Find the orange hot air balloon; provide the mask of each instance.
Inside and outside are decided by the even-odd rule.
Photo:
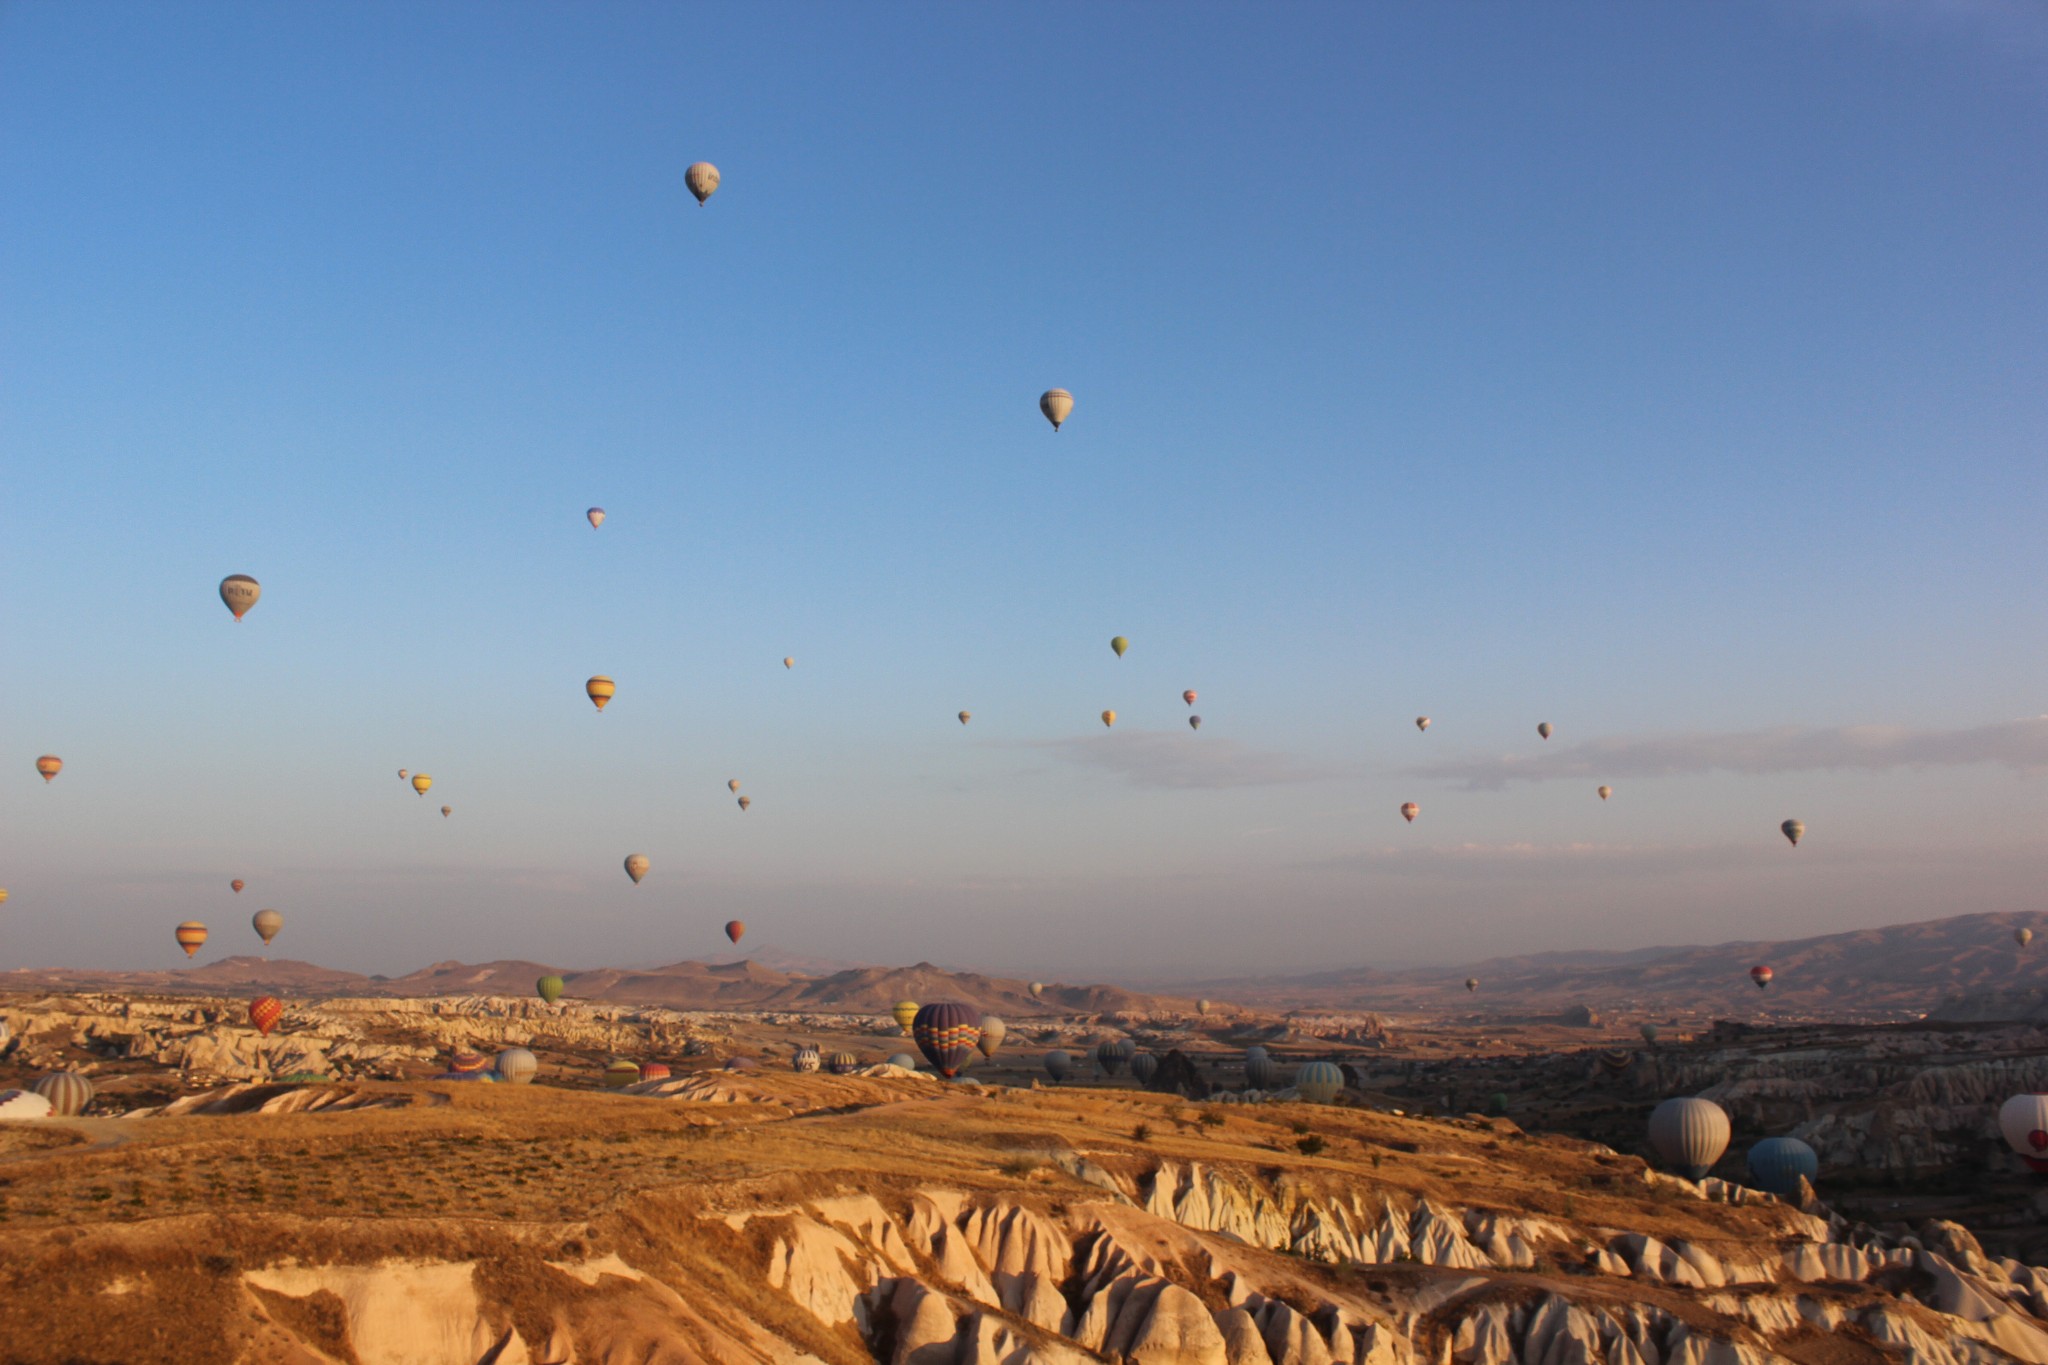
[[[1194,689],[1184,690],[1182,696],[1184,701],[1187,705],[1192,706],[1196,702],[1198,694]]]
[[[1402,815],[1406,821],[1412,823],[1419,813],[1419,805],[1412,801],[1403,804],[1400,809]]]
[[[751,802],[751,798],[743,795],[738,798],[738,806],[743,812],[750,808]]]
[[[63,768],[63,761],[59,757],[52,755],[45,755],[38,758],[35,762],[36,771],[42,776],[46,783],[50,782]]]
[[[1749,975],[1759,989],[1767,988],[1774,977],[1774,970],[1765,964],[1751,967]]]
[[[282,1002],[273,996],[265,995],[258,997],[251,1002],[249,1008],[249,1018],[260,1034],[267,1037],[281,1017],[283,1010]]]
[[[179,924],[175,930],[175,939],[189,958],[195,956],[198,950],[208,938],[208,929],[203,923],[196,921],[188,921]]]
[[[740,790],[741,783],[738,778],[729,779],[728,784],[729,791],[736,793]]]
[[[230,884],[232,892],[239,894],[244,888],[246,883],[241,879],[233,879]]]
[[[1112,727],[1117,719],[1115,710],[1106,710],[1100,714],[1102,722],[1106,727]]]
[[[610,677],[599,675],[590,678],[586,684],[586,693],[600,713],[614,696],[616,690],[614,682]]]
[[[730,941],[735,945],[739,943],[745,932],[746,927],[743,921],[734,920],[726,923],[724,930]]]
[[[786,669],[793,669],[794,663],[793,655],[784,658],[783,662]]]

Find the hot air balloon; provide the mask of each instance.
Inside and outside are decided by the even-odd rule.
[[[606,517],[606,511],[600,507],[593,507],[587,510],[586,516],[593,529],[600,528]]]
[[[1537,731],[1541,738],[1547,740],[1553,734],[1553,728],[1549,722],[1544,722],[1538,724]]]
[[[638,1064],[630,1060],[620,1059],[611,1062],[606,1068],[602,1077],[602,1086],[607,1089],[621,1089],[639,1083],[640,1071]]]
[[[1028,984],[1029,993],[1035,998],[1041,998],[1045,988],[1044,982],[1034,981]]]
[[[700,161],[689,166],[685,172],[685,183],[687,188],[702,206],[719,187],[721,177],[717,168],[710,163]]]
[[[1749,976],[1759,989],[1768,987],[1774,976],[1773,969],[1766,965],[1760,965],[1750,968]]]
[[[727,921],[724,927],[724,932],[731,942],[736,945],[741,939],[746,929],[744,922],[737,920]]]
[[[452,814],[452,806],[445,805],[440,808],[440,813],[446,818]]]
[[[1419,716],[1415,719],[1415,723],[1419,731],[1426,731],[1429,727],[1431,723],[1431,717],[1426,716]]]
[[[536,993],[546,1004],[552,1006],[561,998],[565,991],[565,981],[560,975],[546,975],[537,979],[535,987]]]
[[[825,1065],[828,1072],[833,1075],[842,1076],[850,1075],[859,1068],[860,1064],[856,1055],[848,1052],[836,1052],[826,1058]]]
[[[93,1099],[94,1085],[85,1075],[71,1071],[60,1071],[44,1075],[33,1084],[32,1091],[50,1102],[52,1116],[71,1117],[79,1115]]]
[[[233,879],[230,883],[231,889],[234,893],[238,894],[245,888],[245,882],[241,879]]]
[[[2024,948],[2029,945],[2033,937],[2033,931],[2029,928],[2022,927],[2014,930],[2013,935],[2014,940],[2019,947]]]
[[[1055,388],[1042,393],[1039,403],[1041,411],[1057,432],[1070,415],[1074,405],[1072,396],[1067,390]]]
[[[1101,1041],[1096,1050],[1096,1061],[1106,1074],[1112,1076],[1119,1074],[1123,1067],[1136,1053],[1136,1044],[1127,1038]]]
[[[917,1060],[913,1055],[906,1053],[897,1053],[890,1056],[887,1060],[887,1064],[908,1071],[915,1071],[917,1067]]]
[[[4,905],[8,898],[8,891],[4,888],[0,888],[0,905]],[[0,1040],[0,1046],[4,1046],[4,1040]]]
[[[1403,804],[1399,810],[1405,821],[1413,823],[1419,813],[1419,805],[1411,801]]]
[[[797,1048],[792,1057],[792,1066],[795,1071],[802,1073],[818,1072],[822,1063],[822,1056],[819,1048],[811,1043]]]
[[[1197,693],[1194,689],[1184,690],[1182,695],[1184,702],[1191,707],[1197,699]]]
[[[1149,1085],[1159,1068],[1159,1058],[1149,1052],[1141,1050],[1130,1059],[1130,1067],[1133,1078],[1143,1085]]]
[[[1116,720],[1116,712],[1113,710],[1106,710],[1101,713],[1102,723],[1107,727],[1113,726]]]
[[[1650,1143],[1664,1161],[1682,1171],[1693,1181],[1703,1178],[1726,1150],[1730,1136],[1730,1124],[1727,1114],[1714,1102],[1694,1097],[1666,1099],[1656,1107],[1649,1120],[1648,1133]]]
[[[497,1054],[493,1068],[502,1082],[518,1085],[530,1084],[535,1078],[538,1068],[537,1056],[528,1049],[514,1046],[506,1048]]]
[[[219,587],[219,595],[237,622],[257,603],[261,593],[260,584],[249,575],[235,574],[223,579]]]
[[[2013,1095],[2003,1103],[1998,1114],[1999,1127],[2009,1146],[2036,1173],[2048,1173],[2048,1096],[2037,1092]]]
[[[35,762],[36,771],[42,776],[46,783],[50,782],[63,768],[63,761],[59,757],[47,754],[38,758]]]
[[[1781,832],[1795,848],[1805,833],[1805,827],[1802,821],[1795,819],[1788,819],[1781,824]]]
[[[261,1036],[267,1036],[272,1030],[281,1017],[283,1010],[282,1002],[273,996],[265,995],[256,998],[249,1004],[249,1018]]]
[[[1469,978],[1469,976],[1464,983],[1468,993],[1475,992],[1480,984],[1477,978]]]
[[[408,770],[402,768],[398,770],[398,776],[401,781],[406,781],[409,775]]]
[[[1198,1014],[1205,1016],[1210,1013],[1213,1007],[1213,1002],[1205,998],[1196,1000],[1196,1006]]]
[[[749,809],[751,805],[751,797],[742,794],[737,801],[737,805],[743,812]]]
[[[1639,1026],[1639,1033],[1646,1043],[1654,1046],[1660,1036],[1658,1026],[1653,1023],[1645,1023]]]
[[[626,857],[623,864],[626,873],[635,885],[640,883],[650,868],[650,862],[645,855],[636,853]]]
[[[280,912],[274,909],[265,908],[258,911],[252,918],[252,926],[266,947],[271,943],[282,927],[284,918]]]
[[[784,665],[786,669],[793,669],[794,661],[793,656],[786,656],[783,661]]]
[[[960,724],[965,725],[971,720],[971,713],[967,711],[963,710],[958,713],[958,720]]]
[[[904,1000],[896,1003],[892,1008],[891,1014],[901,1031],[907,1036],[911,1033],[913,1023],[920,1007],[915,1001]]]
[[[1788,1137],[1769,1137],[1754,1144],[1747,1154],[1747,1164],[1756,1187],[1782,1197],[1797,1196],[1801,1179],[1810,1183],[1817,1178],[1819,1165],[1815,1150],[1804,1141]]]
[[[1193,715],[1188,718],[1188,722],[1192,730],[1198,731],[1202,724],[1202,717],[1198,715]]]
[[[1062,1082],[1071,1071],[1072,1059],[1068,1053],[1058,1050],[1046,1052],[1042,1059],[1042,1065],[1049,1078],[1056,1083]]]
[[[984,1058],[992,1059],[997,1051],[1007,1031],[1006,1024],[998,1017],[989,1014],[980,1020],[980,1035],[976,1042],[977,1049]]]
[[[974,1052],[980,1033],[978,1012],[963,1004],[949,1002],[923,1005],[917,1012],[912,1023],[912,1035],[919,1049],[941,1076],[951,1079],[967,1066]]]
[[[673,1073],[667,1064],[657,1061],[642,1064],[640,1074],[642,1082],[665,1080],[669,1079]]]
[[[1611,786],[1603,785],[1597,788],[1597,794],[1602,801],[1606,801],[1611,797],[1613,790]]]
[[[616,688],[612,679],[608,676],[598,675],[590,678],[586,684],[586,693],[600,713],[615,694]]]
[[[1245,1051],[1245,1071],[1248,1087],[1262,1091],[1278,1089],[1282,1072],[1279,1066],[1262,1048],[1252,1048]]]
[[[740,780],[736,778],[731,778],[728,782],[729,791],[736,793],[739,791],[741,784]]]
[[[1314,1061],[1302,1067],[1296,1078],[1295,1087],[1302,1099],[1312,1103],[1331,1104],[1345,1088],[1345,1079],[1340,1066],[1328,1061]]]
[[[1110,646],[1119,658],[1123,657],[1128,650],[1129,642],[1127,638],[1122,636],[1117,636],[1112,638]]]
[[[429,774],[417,773],[411,779],[411,786],[422,798],[432,785],[433,780]]]
[[[1599,1052],[1597,1059],[1602,1069],[1610,1075],[1618,1076],[1627,1071],[1634,1059],[1634,1053],[1627,1049],[1606,1049]]]
[[[186,921],[177,926],[174,934],[176,941],[189,958],[194,956],[207,939],[208,935],[207,927],[203,923],[196,921]]]

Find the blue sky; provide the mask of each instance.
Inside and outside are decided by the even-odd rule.
[[[1795,933],[2034,904],[2048,863],[2042,771],[2041,690],[2048,337],[2048,14],[2015,4],[1052,6],[32,5],[0,6],[0,582],[0,756],[0,965],[180,963],[170,927],[195,916],[236,952],[259,905],[287,913],[277,952],[372,971],[517,955],[573,966],[714,954],[735,915],[762,947],[869,961],[935,960],[1047,977],[1192,975]],[[231,571],[261,579],[264,601],[237,627],[213,593]],[[725,180],[700,210],[680,178],[701,157]],[[1078,401],[1058,435],[1034,410],[1051,384]],[[1557,768],[1555,781],[1488,776],[1511,756]],[[599,671],[620,687],[601,717],[580,690]],[[429,802],[399,786],[399,766],[435,775]],[[1774,831],[1790,814],[1812,829],[1796,853]],[[637,850],[655,869],[636,889],[619,864]],[[1852,726],[1898,727],[1874,755]]]

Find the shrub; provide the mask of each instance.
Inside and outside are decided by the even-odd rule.
[[[1309,1134],[1298,1139],[1295,1146],[1303,1155],[1312,1156],[1318,1155],[1326,1149],[1327,1143],[1324,1137],[1318,1134]]]
[[[1140,1121],[1133,1129],[1132,1136],[1134,1140],[1142,1143],[1149,1142],[1152,1135],[1152,1130],[1149,1124]]]

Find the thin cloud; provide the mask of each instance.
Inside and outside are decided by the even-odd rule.
[[[2021,771],[2048,770],[2048,716],[1954,730],[1915,730],[1899,726],[1797,727],[1715,734],[1677,734],[1590,740],[1554,752],[1444,761],[1409,769],[1406,775],[1426,780],[1460,782],[1472,789],[1499,789],[1514,781],[1538,782],[1561,779],[1606,781],[1719,772],[1758,775],[1805,771],[1879,771],[1899,768],[1995,764]]]
[[[1188,790],[1296,784],[1324,781],[1353,775],[1337,767],[1305,763],[1286,753],[1258,748],[1234,740],[1199,738],[1168,731],[1130,731],[1122,733],[1044,741],[1031,746],[1071,763],[1110,771],[1136,786]]]

